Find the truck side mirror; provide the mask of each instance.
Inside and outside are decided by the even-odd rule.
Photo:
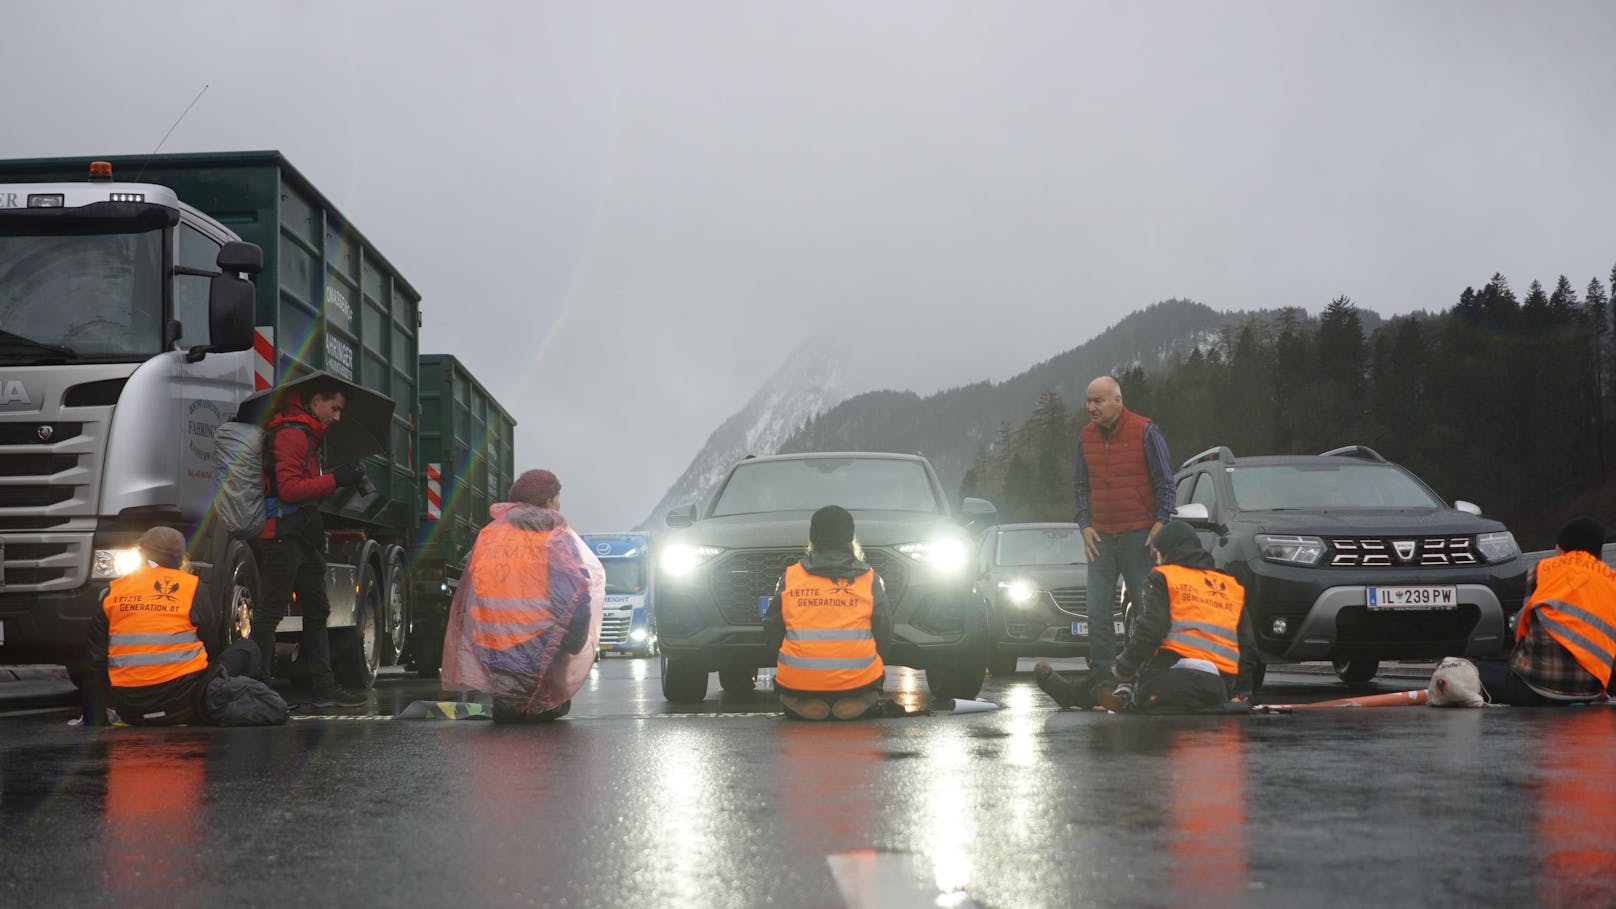
[[[248,350],[253,347],[255,287],[251,282],[227,271],[211,278],[209,298],[209,336],[211,343],[203,347],[193,348],[188,358],[200,359],[206,352],[232,352]]]
[[[689,504],[671,509],[665,514],[665,523],[672,528],[690,527],[695,521],[696,505]]]
[[[263,256],[261,248],[257,244],[241,241],[229,241],[221,247],[216,260],[218,268],[223,272],[230,274],[259,274],[263,269]]]

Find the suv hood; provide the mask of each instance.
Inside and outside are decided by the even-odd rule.
[[[704,519],[670,537],[672,542],[709,545],[726,549],[787,548],[807,546],[811,511],[790,511],[728,516]],[[928,540],[945,535],[965,540],[964,530],[948,516],[924,513],[854,510],[855,534],[859,543],[866,547],[877,547]]]
[[[1399,535],[1466,535],[1502,531],[1506,528],[1499,522],[1444,508],[1425,508],[1404,510],[1362,509],[1315,510],[1291,512],[1274,511],[1242,513],[1236,518],[1239,522],[1253,524],[1262,532],[1276,533],[1346,535],[1360,536]]]
[[[1082,587],[1086,585],[1088,573],[1088,563],[1069,565],[1009,566],[996,565],[992,569],[989,580],[998,581],[1010,581],[1016,579],[1024,579],[1042,589],[1053,589],[1069,587]]]

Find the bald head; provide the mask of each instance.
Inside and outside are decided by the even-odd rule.
[[[1100,427],[1110,427],[1118,418],[1123,408],[1121,386],[1113,376],[1104,375],[1095,378],[1089,383],[1086,394],[1085,408],[1091,422]]]

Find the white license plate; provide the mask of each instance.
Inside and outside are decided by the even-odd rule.
[[[1086,637],[1088,633],[1088,626],[1087,622],[1073,622],[1071,625],[1071,633],[1076,636],[1082,636]],[[1120,622],[1114,622],[1114,631],[1119,636],[1123,635],[1125,626]]]
[[[1458,605],[1456,586],[1371,586],[1366,589],[1366,603],[1369,609],[1395,610],[1400,609],[1455,609]]]

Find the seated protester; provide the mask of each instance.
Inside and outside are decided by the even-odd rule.
[[[855,719],[873,711],[882,693],[885,668],[879,653],[887,646],[894,630],[883,581],[865,561],[855,538],[853,517],[847,510],[835,505],[820,508],[811,518],[807,555],[787,568],[764,615],[764,640],[770,651],[778,653],[774,687],[788,715],[807,720]]]
[[[196,600],[198,577],[183,570],[185,536],[173,528],[157,527],[145,532],[136,545],[148,564],[114,581],[92,621],[90,640],[91,679],[84,687],[84,721],[88,726],[102,723],[109,705],[121,721],[133,725],[211,724],[216,725],[272,725],[286,722],[288,709],[284,700],[268,686],[251,678],[258,668],[259,648],[249,639],[239,640],[221,651],[215,611]]]
[[[1062,707],[1129,709],[1147,712],[1175,712],[1219,709],[1227,706],[1238,690],[1241,649],[1255,647],[1243,608],[1244,589],[1234,578],[1213,568],[1213,558],[1201,545],[1193,529],[1180,519],[1166,523],[1149,544],[1158,566],[1148,573],[1140,616],[1136,617],[1125,649],[1108,672],[1088,673],[1076,680],[1064,679],[1044,660],[1034,666],[1036,682]]]
[[[1527,582],[1526,604],[1516,620],[1515,643],[1507,658],[1474,660],[1486,698],[1491,702],[1517,706],[1564,705],[1606,698],[1616,654],[1616,574],[1600,558],[1606,530],[1592,517],[1576,517],[1564,524],[1556,539],[1556,555],[1543,560],[1533,570]]]
[[[451,606],[445,637],[441,675],[443,689],[474,689],[491,695],[495,723],[546,722],[565,716],[595,660],[603,612],[605,583],[603,567],[559,511],[560,481],[548,470],[530,470],[521,475],[509,490],[509,502],[496,504],[489,510],[493,521],[480,531]]]

